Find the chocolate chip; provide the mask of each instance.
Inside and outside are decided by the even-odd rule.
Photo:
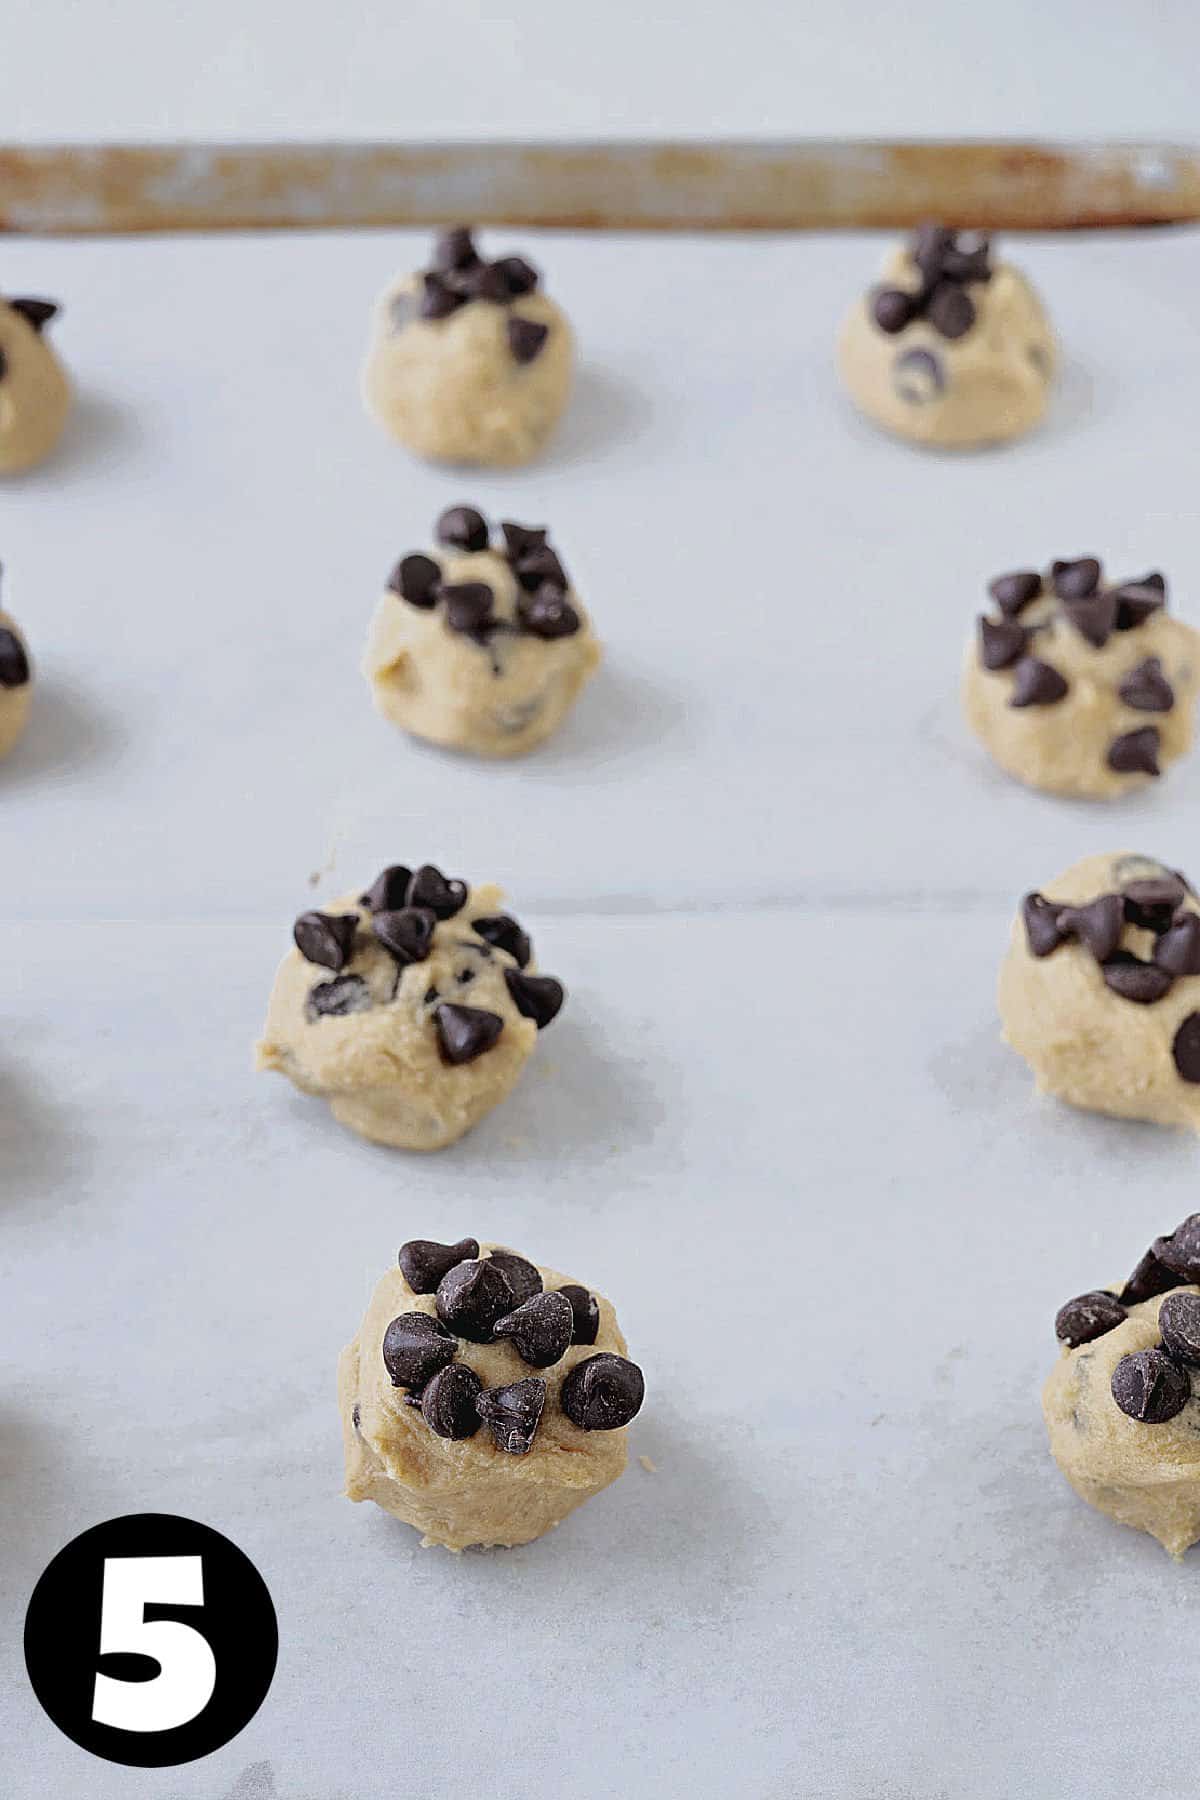
[[[358,975],[341,975],[332,980],[315,985],[308,994],[305,1009],[307,1019],[311,1022],[320,1017],[343,1016],[369,1010],[373,1003],[365,981]]]
[[[1119,685],[1118,694],[1124,704],[1135,710],[1162,713],[1172,711],[1175,699],[1174,691],[1163,673],[1161,661],[1155,656],[1146,659],[1129,672]]]
[[[1200,1282],[1200,1214],[1192,1214],[1167,1236],[1155,1240],[1151,1250],[1159,1261],[1183,1281],[1191,1283]]]
[[[1106,758],[1107,765],[1117,773],[1144,773],[1156,777],[1161,773],[1158,761],[1160,734],[1157,727],[1148,726],[1118,736],[1111,741]]]
[[[546,583],[536,594],[519,596],[518,613],[521,623],[528,632],[548,641],[572,635],[581,629],[581,619],[576,609],[556,587]]]
[[[482,581],[441,586],[438,597],[445,601],[447,621],[451,629],[461,632],[474,632],[489,620],[493,609],[494,597],[492,588]]]
[[[29,684],[31,676],[30,664],[23,644],[13,631],[7,628],[0,628],[0,688],[13,689]]]
[[[933,289],[925,308],[925,314],[931,326],[942,336],[950,340],[956,340],[966,334],[975,322],[976,308],[970,298],[961,287],[949,282],[941,282]]]
[[[517,1353],[530,1367],[547,1368],[560,1360],[572,1342],[574,1316],[570,1300],[558,1292],[540,1292],[496,1321],[493,1331],[495,1338],[510,1338]]]
[[[571,1283],[565,1285],[558,1291],[567,1297],[572,1307],[573,1319],[572,1344],[593,1345],[598,1335],[600,1315],[599,1306],[595,1297],[583,1285]]]
[[[372,912],[396,910],[405,905],[412,872],[407,866],[393,865],[384,869],[368,889],[359,897],[360,904]]]
[[[498,1249],[491,1252],[491,1261],[501,1269],[512,1291],[514,1305],[519,1305],[543,1290],[542,1278],[536,1266],[527,1259],[508,1250]]]
[[[432,259],[434,267],[441,271],[459,271],[470,267],[479,260],[470,227],[458,226],[441,233],[436,240]]]
[[[307,961],[339,972],[351,956],[357,931],[358,919],[356,914],[333,915],[311,910],[299,916],[294,923],[293,936],[297,947]]]
[[[462,300],[438,273],[430,271],[422,275],[422,290],[418,305],[420,317],[430,320],[440,320],[449,316],[462,304]]]
[[[8,301],[8,305],[27,320],[27,321],[39,335],[43,330],[45,325],[62,310],[58,304],[42,299],[22,297]]]
[[[471,929],[488,943],[512,955],[520,968],[524,969],[530,960],[532,949],[530,938],[515,919],[505,914],[479,916],[471,921]]]
[[[530,1377],[509,1385],[481,1392],[476,1399],[477,1412],[490,1428],[495,1445],[500,1451],[516,1455],[527,1454],[532,1445],[545,1404],[547,1384],[539,1378]]]
[[[352,1408],[352,1426],[357,1433],[361,1426],[361,1409],[359,1403],[355,1402]]]
[[[1143,1256],[1121,1291],[1119,1298],[1126,1306],[1137,1304],[1170,1290],[1180,1284],[1180,1278],[1163,1264],[1152,1247]]]
[[[1094,592],[1100,580],[1101,568],[1100,562],[1095,557],[1085,557],[1073,560],[1057,560],[1052,563],[1051,572],[1052,585],[1055,593],[1060,599],[1081,598],[1090,595]]]
[[[513,315],[506,322],[507,341],[514,361],[521,365],[532,363],[541,352],[549,335],[549,328],[546,324]]]
[[[921,348],[913,348],[899,355],[892,364],[892,385],[899,398],[910,404],[924,404],[942,393],[947,385],[941,360],[931,351]]]
[[[1164,1350],[1175,1359],[1191,1365],[1200,1365],[1200,1295],[1176,1293],[1164,1300],[1159,1310],[1158,1323]]]
[[[1145,577],[1140,581],[1123,583],[1113,591],[1118,603],[1117,630],[1124,631],[1138,628],[1150,616],[1165,605],[1166,584],[1162,575],[1156,572]]]
[[[1042,584],[1040,575],[1033,571],[1017,571],[999,576],[989,583],[988,592],[1004,615],[1009,618],[1015,617],[1031,602],[1040,595]]]
[[[1106,962],[1118,949],[1125,920],[1124,903],[1118,894],[1103,895],[1082,906],[1061,908],[1057,922],[1061,934],[1078,938],[1099,962]]]
[[[932,274],[940,273],[947,253],[953,247],[955,239],[954,234],[949,228],[933,222],[921,222],[915,231],[910,250],[911,260],[924,272]]]
[[[466,1238],[454,1244],[444,1244],[434,1240],[411,1240],[402,1245],[398,1254],[398,1265],[410,1289],[417,1294],[434,1292],[445,1275],[460,1263],[479,1256],[479,1244],[475,1238]]]
[[[495,263],[480,262],[449,278],[459,291],[468,298],[504,305],[512,299],[504,272]]]
[[[1021,909],[1028,947],[1032,955],[1042,958],[1052,953],[1064,940],[1064,935],[1058,924],[1059,904],[1048,901],[1043,895],[1036,891],[1028,894],[1022,900]]]
[[[410,907],[397,910],[386,910],[373,914],[372,927],[375,936],[401,967],[424,961],[429,955],[436,923],[435,915],[427,908]]]
[[[988,670],[1001,670],[1013,663],[1024,653],[1029,637],[1028,631],[1014,620],[993,621],[981,615],[978,621],[980,645],[980,662]]]
[[[885,287],[876,290],[871,300],[871,314],[877,326],[888,335],[895,335],[904,330],[917,314],[917,297],[902,289]]]
[[[1161,968],[1176,977],[1200,975],[1200,914],[1188,911],[1179,915],[1169,929],[1157,939],[1153,953],[1153,960]]]
[[[464,1363],[452,1363],[430,1379],[421,1396],[420,1409],[425,1423],[439,1437],[456,1440],[471,1438],[478,1430],[481,1423],[476,1404],[482,1390],[482,1381],[474,1370]]]
[[[1182,1079],[1193,1084],[1200,1084],[1200,1012],[1193,1012],[1185,1017],[1178,1029],[1172,1042],[1172,1055],[1177,1071]]]
[[[587,1431],[618,1429],[628,1424],[641,1408],[644,1396],[644,1378],[638,1366],[624,1358],[610,1353],[599,1353],[576,1364],[566,1377],[559,1392],[562,1411],[580,1428]]]
[[[553,548],[546,543],[521,552],[513,561],[519,585],[526,591],[532,593],[539,591],[548,584],[564,593],[568,587],[569,580],[563,564]]]
[[[1098,591],[1082,597],[1063,597],[1061,603],[1064,614],[1079,633],[1096,648],[1102,648],[1115,629],[1118,607],[1115,596],[1110,592]]]
[[[1173,984],[1173,976],[1153,964],[1145,962],[1128,951],[1117,951],[1101,969],[1106,986],[1121,998],[1142,1005],[1154,1004],[1166,996]]]
[[[547,529],[526,527],[511,521],[501,521],[500,528],[505,542],[506,554],[510,561],[518,561],[523,557],[529,557],[547,547]]]
[[[487,1010],[444,1002],[435,1007],[434,1017],[442,1060],[453,1066],[467,1064],[490,1050],[502,1033],[504,1022],[501,1016]]]
[[[518,255],[510,255],[497,260],[491,266],[503,280],[509,297],[518,298],[537,289],[540,278],[539,271],[524,258]]]
[[[446,878],[434,865],[423,865],[411,876],[406,895],[406,906],[426,908],[443,920],[455,916],[462,908],[467,898],[467,886],[462,880]]]
[[[1112,1293],[1105,1291],[1093,1291],[1073,1299],[1060,1308],[1055,1321],[1056,1336],[1073,1348],[1101,1337],[1122,1323],[1127,1315],[1124,1307]]]
[[[395,1318],[387,1325],[382,1344],[382,1357],[392,1384],[419,1392],[436,1373],[453,1361],[457,1348],[457,1340],[439,1320],[424,1312],[409,1312]]]
[[[437,588],[441,578],[441,571],[437,562],[422,554],[411,554],[401,559],[393,571],[387,587],[412,605],[425,609],[434,607],[437,600]]]
[[[1130,923],[1157,933],[1165,933],[1173,923],[1176,909],[1183,903],[1187,893],[1186,885],[1180,877],[1170,874],[1158,877],[1138,879],[1123,884],[1121,889],[1126,919]]]
[[[477,510],[464,504],[446,509],[438,518],[435,528],[435,536],[438,542],[472,553],[485,551],[489,544],[489,529],[486,518]]]
[[[504,975],[510,995],[519,1012],[525,1017],[533,1020],[539,1030],[543,1029],[558,1015],[565,998],[565,990],[560,982],[549,976],[528,975],[518,970],[506,969]]]
[[[448,1270],[437,1285],[436,1302],[438,1316],[450,1330],[473,1342],[484,1343],[491,1341],[493,1324],[513,1308],[513,1294],[511,1286],[503,1272],[493,1259],[461,1260]]]
[[[1009,704],[1013,708],[1056,704],[1064,698],[1069,690],[1069,684],[1059,672],[1046,662],[1028,655],[1021,658],[1014,666],[1014,682]]]
[[[1187,1372],[1180,1368],[1161,1350],[1152,1348],[1127,1355],[1118,1362],[1112,1376],[1111,1389],[1115,1402],[1125,1414],[1139,1422],[1157,1424],[1166,1422],[1180,1413],[1191,1398],[1191,1385]]]

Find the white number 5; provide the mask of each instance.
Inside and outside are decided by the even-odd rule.
[[[216,1684],[216,1663],[209,1643],[198,1630],[177,1620],[145,1620],[146,1604],[198,1606],[203,1603],[202,1557],[198,1555],[104,1558],[99,1656],[120,1653],[141,1655],[159,1663],[159,1674],[146,1681],[127,1681],[96,1673],[92,1718],[99,1723],[128,1732],[160,1732],[180,1727],[198,1716],[210,1700]]]

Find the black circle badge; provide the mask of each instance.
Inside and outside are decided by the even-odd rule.
[[[36,1585],[25,1618],[24,1649],[28,1676],[41,1706],[62,1732],[87,1751],[112,1762],[142,1767],[166,1767],[208,1755],[232,1739],[255,1714],[269,1690],[277,1662],[278,1634],[274,1608],[264,1581],[246,1555],[219,1532],[187,1518],[150,1512],[112,1519],[81,1534],[55,1556]]]

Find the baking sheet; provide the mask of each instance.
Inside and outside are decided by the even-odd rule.
[[[203,1763],[135,1779],[156,1800],[381,1800],[399,1787],[429,1795],[790,1794],[828,1800],[1010,1800],[1011,1794],[1190,1796],[1194,1757],[1163,1711],[1180,1678],[1194,1572],[1077,1504],[1047,1459],[1036,1400],[1062,1298],[1115,1277],[1195,1203],[1192,1141],[1038,1104],[996,1033],[991,989],[1014,895],[1094,848],[1141,847],[1195,869],[1197,762],[1126,806],[1076,807],[1023,792],[989,770],[956,720],[957,663],[985,579],[1003,568],[1096,549],[1118,570],[1166,569],[1180,614],[1200,618],[1194,441],[1198,239],[1168,235],[1021,245],[1065,337],[1068,373],[1047,429],[1011,450],[954,460],[903,450],[853,420],[829,375],[832,327],[880,252],[871,239],[720,243],[530,238],[585,346],[579,399],[554,458],[517,476],[453,477],[412,464],[360,416],[353,381],[373,290],[425,244],[386,237],[7,246],[4,287],[64,299],[59,339],[84,393],[61,461],[0,494],[6,599],[30,633],[44,688],[28,740],[0,772],[6,976],[0,1001],[0,1164],[7,1252],[0,1305],[3,1606],[15,1618],[52,1553],[92,1522],[134,1509],[181,1511],[227,1531],[261,1567],[280,1611],[281,1664],[267,1704],[239,1738]],[[608,1291],[650,1385],[625,1479],[537,1546],[449,1558],[383,1515],[342,1502],[332,1365],[400,1240],[471,1232],[503,1239]],[[332,893],[409,854],[501,883],[573,996],[512,1101],[452,1151],[415,1160],[360,1144],[283,1084],[249,1074],[249,1049],[294,912]],[[607,667],[555,744],[519,766],[495,769],[408,745],[372,714],[355,663],[382,574],[456,498],[550,526],[608,644]],[[127,1796],[132,1777],[75,1749],[37,1709],[11,1632],[0,1647],[11,1725],[0,1745],[0,1792]],[[427,1684],[413,1636],[440,1644],[456,1679]]]

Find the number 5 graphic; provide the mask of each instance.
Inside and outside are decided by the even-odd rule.
[[[96,1673],[92,1717],[97,1723],[130,1732],[151,1733],[173,1730],[195,1719],[210,1702],[216,1683],[216,1664],[211,1647],[199,1630],[178,1620],[146,1620],[146,1605],[197,1607],[204,1603],[202,1556],[184,1555],[104,1558],[99,1655],[135,1654],[159,1663],[159,1673],[147,1681],[128,1681]]]

